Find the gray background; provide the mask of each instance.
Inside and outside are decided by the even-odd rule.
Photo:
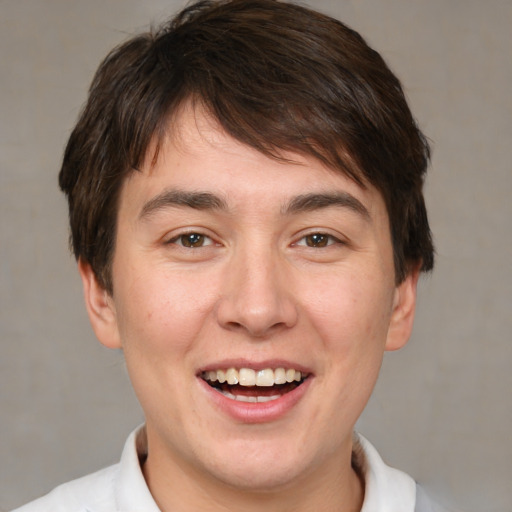
[[[434,158],[426,192],[438,253],[436,273],[422,281],[416,327],[411,342],[402,352],[387,354],[379,385],[358,427],[376,445],[389,463],[409,472],[441,498],[465,511],[504,511],[512,509],[510,482],[512,475],[512,320],[511,232],[512,204],[511,148],[512,144],[512,1],[502,0],[318,0],[314,5],[358,28],[383,55],[402,79],[419,123],[433,142]],[[0,509],[8,509],[48,491],[52,486],[117,461],[127,433],[143,419],[128,382],[121,354],[103,349],[94,339],[82,303],[81,289],[74,262],[67,252],[66,208],[55,181],[63,148],[98,62],[113,45],[182,7],[182,0],[87,0],[0,0],[0,408],[2,432],[0,438]]]

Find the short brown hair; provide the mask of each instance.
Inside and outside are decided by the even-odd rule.
[[[422,191],[429,155],[429,146],[411,114],[400,83],[377,52],[370,48],[359,34],[337,20],[298,5],[272,0],[202,0],[188,7],[157,30],[136,36],[112,51],[101,64],[93,80],[87,101],[66,148],[58,182],[68,197],[72,245],[75,255],[90,264],[102,286],[112,293],[111,264],[115,243],[118,198],[124,178],[142,166],[152,140],[160,140],[170,119],[186,100],[198,102],[211,113],[230,136],[277,159],[284,150],[312,156],[349,176],[363,186],[370,183],[382,193],[389,214],[397,283],[401,282],[413,266],[421,265],[422,271],[433,268],[433,247]]]

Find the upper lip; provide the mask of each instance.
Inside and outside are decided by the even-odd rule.
[[[258,370],[282,368],[287,369],[294,369],[310,376],[313,373],[311,368],[292,360],[284,359],[270,359],[257,361],[244,358],[231,358],[213,362],[201,367],[197,372],[198,376],[205,372],[233,368],[237,369],[244,368],[249,368],[258,371]]]

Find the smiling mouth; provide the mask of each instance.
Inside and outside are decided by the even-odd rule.
[[[249,403],[260,403],[274,401],[298,387],[304,382],[308,375],[292,368],[287,369],[283,368],[256,370],[248,368],[230,368],[202,372],[201,377],[206,383],[229,399]]]

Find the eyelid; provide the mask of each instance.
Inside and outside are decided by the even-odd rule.
[[[305,233],[301,233],[300,236],[296,236],[296,241],[292,243],[292,246],[297,246],[306,247],[314,249],[329,247],[338,244],[345,245],[348,243],[343,237],[339,235],[335,235],[327,230],[323,229],[312,229]],[[305,243],[306,238],[316,235],[326,236],[329,240],[326,246],[322,247],[317,247],[307,246],[306,241]]]
[[[172,244],[184,249],[198,249],[212,246],[216,245],[220,245],[211,235],[207,234],[201,229],[188,228],[184,230],[177,233],[173,233],[170,238],[166,238],[165,243],[167,246]],[[209,242],[205,244],[198,247],[188,247],[179,242],[181,238],[189,235],[193,235],[195,234],[199,235]]]

